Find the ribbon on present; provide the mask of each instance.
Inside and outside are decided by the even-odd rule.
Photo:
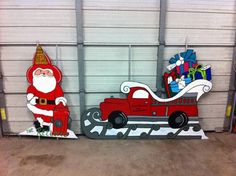
[[[177,74],[175,71],[171,71],[170,73],[165,72],[163,77],[163,81],[165,88],[167,96],[167,97],[171,97],[175,95],[170,91],[170,83],[177,78],[178,75]]]
[[[190,68],[189,70],[189,74],[188,77],[190,77],[193,81],[199,79],[206,79],[206,71],[204,70],[203,69],[202,65],[198,65],[194,68]],[[199,73],[198,75],[196,74]]]
[[[190,68],[194,67],[194,63],[195,65],[197,63],[196,58],[196,54],[192,49],[188,49],[187,51],[180,53],[180,56],[184,58],[184,61],[189,63]]]
[[[181,77],[174,80],[176,81],[172,81],[170,84],[171,92],[176,93],[177,93],[181,90],[186,86],[185,81],[185,80],[184,76]]]
[[[174,69],[177,66],[183,65],[185,61],[186,62],[189,63],[189,67],[191,68],[195,66],[197,62],[196,59],[196,54],[193,50],[189,49],[188,50],[179,54],[174,55],[174,57],[172,57],[169,61],[170,65],[167,66],[167,69],[170,70]]]
[[[187,85],[191,83],[191,78],[185,78],[185,76],[181,76],[180,78],[175,79],[175,81],[173,81],[170,83],[170,87],[172,92],[177,93],[181,90],[185,88]]]
[[[170,70],[174,69],[176,66],[179,66],[184,64],[184,58],[180,57],[179,58],[179,54],[178,57],[179,59],[178,60],[171,58],[173,60],[170,62],[175,61],[175,63],[173,63],[167,66],[167,69]],[[176,58],[177,58],[177,57],[175,54]]]
[[[180,90],[183,89],[186,85],[185,81],[185,77],[184,76],[180,76],[182,77],[178,78],[175,80],[178,85],[178,86]]]

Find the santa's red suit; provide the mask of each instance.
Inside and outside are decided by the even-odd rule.
[[[60,85],[59,84],[62,78],[61,72],[56,66],[52,65],[50,59],[40,46],[38,46],[33,60],[33,65],[28,69],[26,74],[28,82],[31,83],[27,90],[27,106],[29,110],[33,113],[35,118],[40,124],[42,126],[51,122],[52,122],[53,113],[54,107],[60,103],[62,103],[65,107],[67,102],[65,98],[64,99],[64,94]]]

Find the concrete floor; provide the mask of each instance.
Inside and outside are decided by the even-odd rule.
[[[34,175],[43,176],[49,175],[66,176],[75,176],[79,175],[90,176],[127,176],[131,175],[140,176],[155,176],[159,175],[172,176],[184,175],[189,176],[236,176],[236,134],[220,133],[208,133],[209,140],[90,140],[82,136],[79,140],[54,140],[46,139],[38,140],[34,138],[20,138],[14,137],[4,138],[0,140],[0,176],[12,175],[21,176],[30,176]]]

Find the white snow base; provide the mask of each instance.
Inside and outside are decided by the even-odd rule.
[[[32,136],[43,137],[58,138],[74,139],[78,139],[78,138],[73,131],[70,130],[68,128],[67,131],[69,134],[68,136],[56,135],[52,135],[52,132],[51,131],[41,132],[40,133],[35,130],[37,129],[33,126],[34,127],[31,127],[20,133],[18,134],[21,136]]]

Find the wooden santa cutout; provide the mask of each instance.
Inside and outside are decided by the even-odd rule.
[[[51,61],[47,54],[43,50],[41,46],[37,46],[36,52],[33,59],[33,63],[31,67],[27,71],[26,76],[29,83],[30,84],[27,90],[27,108],[33,113],[34,117],[34,126],[19,134],[22,135],[27,135],[48,137],[67,138],[77,138],[73,131],[68,129],[69,117],[69,110],[67,105],[67,101],[65,97],[62,89],[60,85],[62,78],[62,74],[60,70],[56,66],[52,65]]]

